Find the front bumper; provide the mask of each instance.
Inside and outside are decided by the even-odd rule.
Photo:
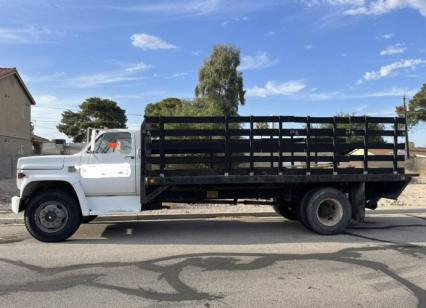
[[[17,196],[13,196],[15,197],[12,197],[11,202],[11,209],[13,213],[18,214],[20,210],[20,208],[21,198]]]

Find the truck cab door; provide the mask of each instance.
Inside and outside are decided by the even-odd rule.
[[[82,153],[80,167],[80,178],[83,189],[87,195],[101,195],[105,196],[122,195],[132,195],[136,194],[136,156],[135,143],[130,132],[105,132],[96,139],[94,148]]]

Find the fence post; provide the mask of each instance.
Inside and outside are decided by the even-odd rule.
[[[160,177],[164,177],[165,162],[164,139],[164,118],[160,116],[159,119],[160,137],[160,145],[159,143],[160,151]]]
[[[250,139],[249,143],[250,153],[250,174],[251,176],[254,175],[254,170],[253,153],[253,131],[254,125],[253,120],[253,116],[250,116],[250,134],[249,139]]]
[[[337,148],[336,134],[337,126],[336,121],[336,117],[333,117],[333,174],[336,175],[338,174],[337,167],[337,155],[336,146]]]
[[[364,127],[364,145],[363,152],[364,150],[363,165],[363,172],[364,174],[368,174],[368,128],[368,118],[369,117],[365,116]]]
[[[396,116],[394,119],[394,128],[393,153],[393,173],[396,174],[398,173],[398,159],[397,161],[398,153],[398,119]]]
[[[310,175],[311,171],[310,164],[310,128],[311,130],[310,123],[310,118],[311,117],[307,116],[306,123],[306,174],[309,175]]]
[[[229,174],[230,165],[229,152],[229,118],[226,114],[225,119],[225,154],[224,152],[225,160],[225,176],[228,176]]]
[[[283,174],[282,169],[283,171],[282,160],[282,121],[281,116],[278,117],[279,123],[279,137],[278,141],[279,151],[279,160],[278,171],[279,175],[281,175]]]

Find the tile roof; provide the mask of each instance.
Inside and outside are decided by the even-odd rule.
[[[10,74],[15,73],[17,72],[16,68],[1,68],[0,66],[0,78],[5,77],[5,76]]]

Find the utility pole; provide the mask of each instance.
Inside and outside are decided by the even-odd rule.
[[[406,147],[406,158],[409,159],[410,157],[409,143],[408,132],[408,125],[407,123],[408,121],[407,112],[408,114],[406,102],[406,97],[404,94],[403,99],[404,116],[405,118],[405,129],[406,137],[405,135]]]

